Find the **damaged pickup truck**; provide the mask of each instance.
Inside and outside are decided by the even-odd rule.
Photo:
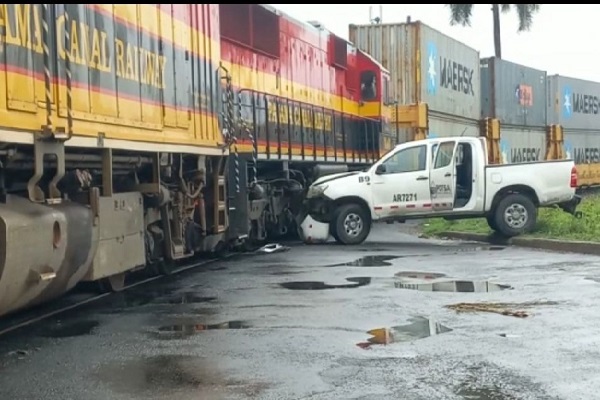
[[[324,176],[315,181],[308,189],[305,204],[305,216],[299,226],[299,233],[305,242],[326,241],[330,235],[338,242],[349,245],[362,243],[368,237],[373,221],[400,221],[437,217],[456,219],[485,217],[491,229],[506,237],[513,237],[529,231],[536,225],[537,208],[557,206],[574,215],[581,198],[575,194],[577,183],[577,171],[573,160],[545,161],[503,165],[488,165],[487,144],[485,138],[467,137],[448,137],[409,142],[398,145],[366,170]]]

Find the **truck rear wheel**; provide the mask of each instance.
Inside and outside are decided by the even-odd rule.
[[[346,204],[339,207],[334,213],[334,217],[332,221],[334,228],[331,233],[335,232],[334,237],[337,242],[347,245],[352,245],[359,244],[365,241],[370,232],[371,224],[369,217],[363,208],[356,204]]]
[[[535,227],[537,216],[537,210],[534,204],[530,198],[524,195],[518,194],[510,194],[503,198],[498,204],[494,213],[494,221],[496,226],[495,230],[507,237],[514,237],[530,231]]]

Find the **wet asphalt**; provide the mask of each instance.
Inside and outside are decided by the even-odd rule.
[[[335,245],[294,246],[286,253],[237,257],[132,289],[0,338],[0,400],[50,399],[169,399],[176,400],[199,399],[399,399],[418,400],[447,399],[509,400],[518,399],[600,399],[600,257],[496,247],[483,244],[422,239],[400,232],[400,225],[377,226],[366,243],[352,248]],[[500,313],[455,311],[444,306],[463,302],[530,303],[502,305]],[[507,309],[524,311],[527,317],[501,314]]]

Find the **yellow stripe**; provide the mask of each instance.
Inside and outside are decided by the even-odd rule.
[[[189,127],[178,127],[162,126],[163,106],[148,104],[133,100],[120,98],[118,100],[111,94],[94,92],[79,88],[73,88],[73,131],[78,135],[96,137],[101,131],[107,138],[144,141],[156,143],[189,144],[214,147],[223,142],[216,116],[204,113],[192,113],[188,115],[187,111],[166,110],[165,114],[177,125],[177,121],[184,121]],[[6,85],[0,85],[0,120],[3,127],[15,129],[33,131],[39,131],[41,126],[45,124],[46,113],[43,102],[35,102],[35,94],[43,94],[43,81],[8,71],[5,78],[4,73],[0,73],[0,80],[10,83],[11,88],[34,88],[28,98],[24,97],[10,103],[8,110]],[[60,85],[60,119],[56,115],[56,106],[53,104],[53,123],[55,127],[66,127],[66,85]]]
[[[231,63],[223,60],[223,66],[229,70],[232,76],[234,85],[239,88],[253,90],[275,96],[279,96],[356,116],[381,116],[380,111],[373,111],[369,110],[367,114],[360,110],[358,102],[301,84],[282,77],[278,80],[275,74],[266,73],[244,66]],[[137,5],[133,4],[96,4],[98,6],[139,29],[143,29],[155,35],[162,36],[161,32],[174,31],[173,41],[189,50],[198,56],[217,61],[220,57],[220,42],[213,40],[200,31],[175,18],[151,5],[141,4]],[[366,107],[376,107],[372,103]],[[191,44],[192,40],[195,45],[193,50]],[[139,10],[140,19],[136,18]],[[379,102],[371,102],[379,106]]]
[[[218,60],[220,57],[220,43],[209,37],[199,30],[173,17],[169,14],[159,9],[153,5],[143,4],[96,4],[96,7],[100,8],[139,29],[160,37],[172,44],[174,43],[188,50],[193,54],[207,59]]]

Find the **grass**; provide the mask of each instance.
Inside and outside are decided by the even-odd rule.
[[[560,209],[550,208],[543,208],[539,210],[537,224],[534,231],[524,236],[531,237],[600,242],[600,195],[585,197],[577,209],[583,213],[583,218],[578,219]],[[425,222],[423,226],[423,232],[427,235],[435,235],[445,231],[452,231],[488,234],[492,232],[484,218],[449,221],[436,217]]]

